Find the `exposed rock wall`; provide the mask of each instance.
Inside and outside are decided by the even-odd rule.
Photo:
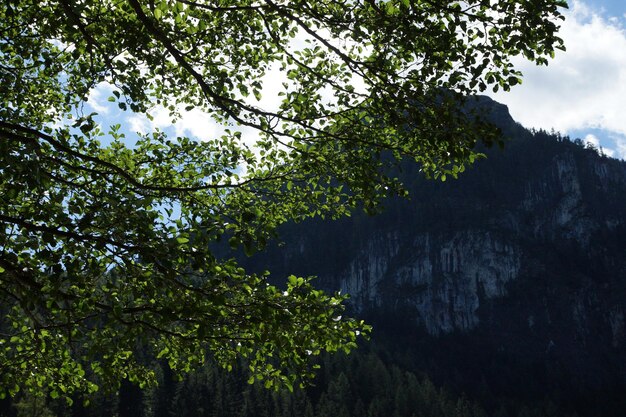
[[[410,239],[400,239],[396,233],[375,236],[372,240],[367,243],[345,270],[337,274],[341,290],[352,295],[352,303],[359,309],[388,306],[413,311],[412,319],[425,327],[433,334],[472,329],[479,324],[478,310],[482,299],[505,296],[506,284],[519,276],[521,252],[514,244],[487,231],[464,231],[447,236],[425,233],[414,236]]]

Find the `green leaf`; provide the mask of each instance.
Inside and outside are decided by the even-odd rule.
[[[2,264],[23,274],[8,274],[3,267],[0,328],[14,331],[0,350],[2,392],[50,390],[51,395],[75,398],[98,389],[96,383],[115,388],[125,378],[147,388],[158,381],[144,350],[157,349],[178,373],[199,367],[206,354],[223,366],[245,358],[255,379],[279,389],[310,378],[310,364],[300,353],[354,349],[356,331],[368,333],[363,324],[338,318],[343,300],[314,289],[308,279],[289,276],[286,292],[267,284],[267,275],[250,275],[237,262],[241,249],[250,256],[282,233],[282,225],[314,217],[337,218],[350,215],[358,207],[373,215],[381,210],[383,198],[407,193],[389,168],[412,161],[430,178],[454,178],[479,156],[480,144],[503,143],[497,130],[465,110],[464,99],[490,87],[507,89],[523,79],[511,61],[521,56],[544,65],[564,43],[557,35],[561,0],[515,2],[510,0],[326,2],[290,2],[288,11],[297,21],[265,8],[234,7],[221,11],[170,0],[107,2],[63,2],[63,14],[57,2],[16,1],[3,2],[1,57],[8,81],[0,96],[1,130],[13,139],[0,141],[0,211],[3,215]],[[109,113],[118,120],[106,133],[100,127],[106,119],[94,113],[84,116],[84,104],[95,90],[112,88]],[[301,47],[285,49],[300,32],[302,21],[329,39],[327,43],[310,39]],[[194,110],[194,126],[182,123],[180,113]],[[34,319],[42,319],[49,334],[36,333]],[[113,108],[134,112],[131,118],[118,116]],[[234,344],[227,335],[242,335],[242,345]],[[61,15],[79,20],[57,24]],[[230,245],[215,244],[226,235]],[[156,126],[178,126],[160,131]],[[278,308],[278,298],[289,308]]]

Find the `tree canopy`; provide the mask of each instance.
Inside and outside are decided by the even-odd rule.
[[[369,328],[359,321],[342,316],[344,296],[316,291],[308,278],[286,277],[285,289],[267,284],[267,276],[246,273],[231,256],[216,256],[215,248],[221,244],[250,253],[263,248],[280,224],[316,216],[342,217],[358,207],[374,212],[383,196],[405,193],[392,168],[406,159],[418,163],[425,174],[443,179],[456,175],[476,158],[475,144],[499,141],[496,129],[462,104],[464,98],[487,89],[506,89],[521,82],[521,74],[511,62],[518,55],[542,65],[564,44],[557,34],[563,0],[320,0],[316,1],[242,0],[11,0],[0,3],[0,380],[0,394],[14,393],[21,389],[48,390],[53,397],[118,385],[123,378],[143,385],[155,382],[151,362],[165,360],[174,371],[185,371],[210,358],[225,367],[244,357],[254,379],[286,387],[311,375],[309,358],[323,351],[350,350]],[[166,110],[172,122],[194,108],[204,112],[207,126],[221,126],[218,134],[205,142],[155,129],[147,133],[130,133],[127,115],[151,117],[156,109]],[[97,114],[85,110],[91,91],[104,84],[111,88],[110,104],[124,111],[119,121],[103,127]],[[269,86],[276,105],[268,104],[261,95]]]

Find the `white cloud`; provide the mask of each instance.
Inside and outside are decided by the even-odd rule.
[[[146,117],[135,114],[127,118],[129,125],[129,130],[132,132],[136,132],[141,134],[145,134],[149,132],[151,126],[150,125],[149,121]]]
[[[562,132],[595,128],[626,138],[626,118],[624,114],[626,107],[626,32],[618,19],[606,18],[582,1],[572,1],[559,35],[564,39],[567,51],[557,53],[555,59],[550,61],[549,67],[538,67],[526,61],[518,61],[517,66],[524,74],[524,83],[509,93],[501,93],[493,95],[495,99],[508,105],[513,117],[525,126],[548,129],[555,129]]]
[[[601,149],[603,154],[607,156],[612,158],[616,157],[616,152],[615,149],[607,148],[603,146],[600,140],[596,135],[590,133],[585,136],[583,140],[586,144],[591,144],[597,149]],[[620,138],[616,137],[614,138],[610,138],[614,144],[613,146],[617,146],[617,140]],[[622,156],[617,155],[617,156],[622,158],[626,155]]]
[[[104,82],[99,84],[89,92],[87,104],[92,109],[100,115],[104,115],[108,114],[111,108],[111,104],[108,100],[108,98],[112,93],[113,87],[110,83]]]
[[[600,145],[600,141],[596,136],[592,134],[588,134],[584,139],[584,142],[588,143],[596,147],[599,147]]]
[[[603,154],[609,157],[614,158],[616,157],[616,153],[615,150],[606,148],[602,148],[602,150]],[[624,155],[620,158],[624,159]]]
[[[183,113],[180,120],[174,125],[177,136],[191,136],[203,140],[213,139],[218,129],[217,124],[212,120],[211,116],[198,109],[193,109],[193,110]]]
[[[611,138],[615,141],[616,146],[616,150],[617,156],[618,157],[622,159],[626,159],[626,136],[623,136],[619,137],[615,136]]]
[[[145,115],[134,113],[126,118],[130,131],[145,134],[150,132],[157,128],[173,134],[176,136],[188,136],[200,140],[207,140],[215,138],[215,136],[223,134],[223,128],[214,121],[210,115],[198,109],[194,109],[181,112],[181,117],[173,124],[168,110],[160,105],[149,112],[153,119],[149,120]]]

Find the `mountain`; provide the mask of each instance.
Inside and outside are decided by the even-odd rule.
[[[435,381],[495,407],[500,399],[515,401],[550,401],[567,410],[584,415],[623,415],[626,379],[626,163],[602,155],[601,151],[583,146],[582,142],[542,131],[530,132],[514,122],[505,106],[482,97],[479,102],[488,108],[489,115],[508,138],[504,149],[485,149],[486,157],[456,179],[443,182],[423,179],[416,169],[406,166],[400,174],[411,194],[410,200],[391,199],[382,214],[371,217],[361,213],[334,223],[316,220],[283,228],[280,244],[245,262],[253,270],[269,269],[280,282],[286,274],[318,275],[318,286],[350,294],[353,313],[367,318],[375,325],[374,340],[389,344],[407,367],[434,377]]]

